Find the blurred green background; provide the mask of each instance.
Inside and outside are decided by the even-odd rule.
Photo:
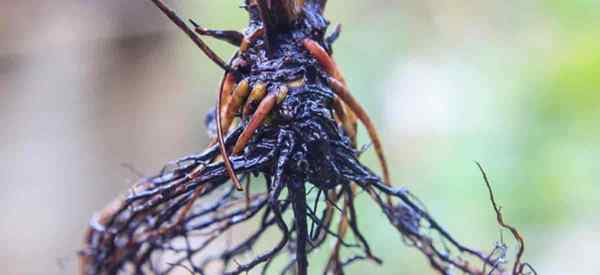
[[[491,248],[499,238],[499,231],[480,175],[473,161],[480,161],[488,171],[507,220],[522,230],[528,245],[525,257],[542,274],[600,274],[597,248],[600,244],[600,190],[594,185],[600,159],[600,0],[488,1],[388,1],[331,0],[326,13],[332,23],[343,23],[343,32],[335,47],[335,55],[355,95],[364,103],[382,133],[395,184],[408,187],[427,204],[431,212],[461,240],[474,247]],[[131,166],[147,175],[156,173],[166,161],[201,150],[207,142],[202,116],[214,102],[220,71],[213,65],[146,0],[69,1],[0,1],[0,186],[0,206],[4,211],[0,218],[0,262],[5,274],[74,274],[77,269],[76,251],[80,248],[83,231],[91,214],[129,186],[136,175],[124,166]],[[350,274],[432,274],[425,260],[412,249],[405,246],[370,201],[360,200],[360,223],[384,265],[362,264],[352,266]],[[247,20],[237,0],[169,1],[186,16],[213,28],[242,29]],[[221,42],[208,41],[223,56],[229,56],[234,50]],[[326,251],[310,259],[317,271]],[[371,151],[363,160],[377,170],[377,164]],[[361,133],[361,143],[367,142],[365,133]]]

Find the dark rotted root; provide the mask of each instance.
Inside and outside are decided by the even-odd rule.
[[[341,249],[353,252],[347,259],[337,254],[323,270],[324,274],[342,274],[349,265],[362,261],[381,262],[369,245],[367,236],[361,233],[359,217],[354,204],[356,193],[353,189],[361,189],[372,198],[407,244],[419,250],[439,274],[451,274],[452,269],[467,274],[524,274],[529,265],[520,263],[516,273],[508,273],[501,264],[505,255],[496,249],[488,254],[466,247],[456,240],[426,211],[424,206],[408,190],[390,188],[376,175],[359,162],[348,138],[341,135],[333,119],[325,114],[319,115],[307,111],[306,115],[296,114],[297,121],[286,126],[262,128],[243,154],[230,158],[235,169],[243,177],[264,176],[265,192],[251,193],[248,198],[226,183],[230,179],[222,162],[213,162],[219,153],[217,147],[213,146],[203,153],[181,159],[170,164],[157,176],[142,180],[124,197],[118,200],[102,212],[92,221],[81,256],[81,274],[168,274],[183,268],[194,274],[243,274],[257,268],[267,275],[274,261],[288,253],[289,258],[281,273],[308,274],[308,256],[330,240],[339,243]],[[251,220],[255,220],[254,229],[247,229],[248,234],[234,237],[239,241],[222,246],[233,230]],[[306,184],[299,171],[314,172],[334,180],[320,181],[315,177],[307,181],[320,184]],[[316,157],[314,147],[326,153],[327,157],[312,161],[314,166],[298,165],[299,159]],[[229,149],[243,130],[241,125],[224,140]],[[273,234],[280,236],[273,244],[269,240]],[[179,219],[191,201],[194,205]],[[347,220],[347,226],[340,226],[339,220]],[[255,251],[259,247],[263,247],[270,244],[265,251]],[[387,202],[388,195],[394,199],[393,204]],[[315,146],[303,151],[304,145]],[[283,218],[292,215],[293,221]]]

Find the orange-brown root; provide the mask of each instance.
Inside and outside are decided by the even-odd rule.
[[[240,45],[240,52],[242,53],[248,50],[252,43],[259,37],[263,36],[265,33],[265,29],[262,27],[261,27],[249,35],[243,38],[243,39]]]
[[[224,140],[223,135],[223,129],[221,112],[217,112],[216,123],[217,121],[217,138],[219,145],[220,152],[223,157],[224,164],[228,174],[234,185],[237,190],[243,190],[243,188],[233,168],[226,149]],[[222,100],[226,91],[226,85],[232,83],[228,83],[228,76],[231,75],[233,80],[233,84],[231,85],[231,89],[235,83],[235,79],[231,73],[226,73],[222,82],[217,101],[217,110],[221,110],[223,104]]]
[[[339,121],[348,136],[349,136],[352,143],[353,147],[356,147],[356,143],[357,143],[356,139],[357,135],[356,122],[356,117],[352,111],[348,110],[344,102],[336,95],[333,102],[333,107]]]
[[[319,43],[309,38],[305,38],[303,42],[304,46],[309,52],[323,67],[326,72],[332,76],[337,80],[345,84],[345,81],[337,65],[333,59],[329,55],[325,49],[318,44]]]
[[[307,38],[303,42],[304,46],[309,52],[323,67],[326,72],[332,76],[328,79],[334,91],[358,118],[365,126],[373,143],[382,167],[384,177],[384,181],[387,185],[391,185],[390,180],[389,173],[382,146],[377,132],[372,122],[366,112],[354,97],[350,93],[343,77],[335,62],[321,46],[315,41]],[[348,119],[351,124],[353,119]]]
[[[367,113],[357,100],[353,97],[345,86],[341,82],[337,80],[332,77],[328,79],[330,85],[332,89],[340,98],[357,116],[360,121],[364,124],[371,139],[375,148],[376,153],[379,159],[383,172],[384,182],[388,185],[390,185],[390,181],[389,172],[386,160],[383,151],[383,147],[380,140],[378,133],[375,127]]]
[[[268,114],[271,112],[275,105],[277,100],[277,96],[276,93],[270,93],[262,100],[252,118],[249,123],[241,134],[236,143],[232,152],[235,155],[239,154],[244,148],[249,141],[252,136],[257,128],[260,127],[265,120]]]
[[[241,106],[248,96],[249,92],[249,84],[248,80],[244,79],[245,80],[240,81],[236,87],[233,93],[230,97],[224,109],[224,115],[222,115],[223,121],[222,128],[223,126],[223,134],[227,133],[235,117],[239,111]]]
[[[326,72],[332,76],[338,81],[343,84],[343,86],[347,88],[347,84],[339,68],[331,56],[327,52],[324,48],[319,45],[316,41],[307,38],[303,42],[304,46],[315,59],[319,62]],[[355,143],[357,123],[357,118],[355,113],[351,110],[347,110],[347,119],[345,123],[345,129],[350,133],[354,132],[354,138],[353,142]]]
[[[258,105],[260,101],[264,98],[267,92],[267,85],[259,82],[254,87],[248,98],[248,99],[245,104],[242,112],[244,117],[250,116]]]
[[[300,79],[293,80],[287,83],[287,87],[292,89],[299,88],[305,85],[305,79],[303,78],[298,78]]]
[[[287,96],[289,91],[289,90],[288,86],[284,85],[282,86],[280,86],[277,92],[276,97],[276,104],[278,105],[282,103]]]
[[[236,85],[236,79],[233,73],[227,73],[225,77],[224,82],[222,89],[222,91],[220,91],[221,102],[224,106],[220,106],[219,110],[223,113],[225,109],[226,104],[229,100],[232,95],[234,89]]]
[[[227,122],[228,120],[226,113],[226,108],[232,96],[233,91],[236,85],[236,80],[235,76],[231,73],[227,73],[224,78],[222,87],[219,93],[219,101],[221,105],[217,105],[217,115],[220,115],[223,120],[223,125],[228,124],[229,126],[232,122]],[[218,135],[215,139],[210,142],[208,146],[212,146],[218,142]],[[223,126],[224,132],[228,131],[228,125],[227,127]]]

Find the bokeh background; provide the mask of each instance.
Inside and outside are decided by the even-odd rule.
[[[522,230],[528,245],[526,257],[542,274],[600,274],[599,252],[600,240],[600,189],[596,183],[600,159],[600,0],[474,1],[452,0],[330,0],[328,15],[333,23],[342,22],[345,30],[335,47],[336,58],[356,96],[364,103],[382,133],[395,184],[409,187],[458,238],[475,247],[491,248],[500,237],[484,186],[474,161],[481,161],[490,175],[507,220]],[[0,264],[3,274],[74,274],[77,270],[77,250],[81,248],[82,233],[91,214],[129,186],[138,172],[151,176],[167,161],[203,149],[207,142],[202,116],[214,102],[220,73],[148,0],[58,1],[0,1]],[[379,212],[366,201],[361,204],[362,224],[373,247],[384,260],[386,265],[360,264],[351,268],[351,274],[432,274],[423,258],[404,245]],[[247,20],[237,0],[170,0],[172,6],[209,27],[242,29]],[[234,50],[221,42],[208,41],[224,57]],[[363,159],[377,169],[373,153]],[[360,141],[367,142],[364,132]]]

